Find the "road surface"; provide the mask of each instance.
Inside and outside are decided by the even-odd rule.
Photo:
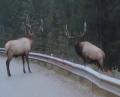
[[[30,63],[30,68],[31,66],[32,73],[28,73],[24,74],[22,70],[22,60],[19,58],[14,59],[11,61],[10,68],[12,76],[13,77],[8,77],[6,71],[6,64],[5,66],[6,57],[2,56],[0,56],[0,97],[99,97],[95,95],[94,95],[91,90],[87,87],[84,86],[80,84],[80,82],[70,78],[66,76],[61,75],[57,73],[53,70],[49,70],[46,68],[37,63]]]

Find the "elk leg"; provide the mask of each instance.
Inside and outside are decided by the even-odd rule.
[[[6,61],[6,67],[8,76],[10,77],[11,75],[9,67],[11,59],[8,58]]]
[[[86,65],[86,58],[83,58],[83,63],[85,67]]]
[[[103,72],[104,71],[103,66],[100,66],[100,70]]]
[[[103,66],[102,66],[98,63],[97,62],[98,67],[98,71],[100,69],[102,72],[103,70]]]
[[[25,66],[25,64],[24,55],[22,55],[23,67],[23,72],[26,73]]]
[[[28,54],[26,54],[25,58],[26,56],[26,60],[29,72],[31,73],[30,67],[29,64]]]

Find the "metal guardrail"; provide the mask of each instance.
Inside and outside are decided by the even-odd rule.
[[[29,58],[36,60],[37,60],[49,63],[57,66],[71,72],[72,73],[84,78],[85,78],[93,83],[102,89],[103,89],[109,92],[118,96],[120,96],[120,80],[118,79],[113,78],[109,76],[105,75],[95,71],[94,70],[90,68],[79,64],[73,63],[69,61],[62,59],[47,55],[38,53],[35,53],[31,52]],[[5,49],[4,48],[0,48],[0,53],[5,53]]]

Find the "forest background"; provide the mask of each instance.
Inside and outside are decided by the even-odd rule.
[[[5,42],[11,39],[16,39],[20,37],[25,36],[26,32],[25,33],[26,23],[25,25],[26,17],[29,16],[30,18],[30,23],[32,28],[32,32],[35,33],[34,41],[34,45],[32,51],[43,53],[55,56],[73,61],[79,62],[80,61],[74,50],[74,40],[67,39],[65,36],[65,27],[66,23],[68,25],[68,29],[72,36],[73,35],[79,35],[81,31],[82,33],[84,30],[84,23],[86,20],[87,24],[87,32],[85,38],[85,40],[91,42],[105,51],[106,55],[105,65],[109,68],[120,70],[120,0],[0,0],[0,47],[4,47]]]

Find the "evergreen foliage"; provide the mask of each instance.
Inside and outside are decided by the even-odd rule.
[[[32,26],[32,30],[35,34],[34,45],[33,50],[37,52],[40,52],[48,54],[53,54],[54,56],[58,56],[64,58],[68,58],[71,60],[79,60],[74,51],[73,44],[73,40],[68,40],[65,36],[65,26],[67,23],[69,32],[73,35],[78,35],[79,33],[84,31],[83,25],[84,21],[87,21],[87,32],[85,40],[90,41],[104,50],[106,54],[106,63],[105,63],[108,68],[115,68],[120,69],[120,26],[120,0],[0,0],[0,47],[4,47],[4,45],[6,41],[11,39],[15,39],[22,36],[25,36],[25,20],[27,15],[31,16],[30,17],[30,22]]]

